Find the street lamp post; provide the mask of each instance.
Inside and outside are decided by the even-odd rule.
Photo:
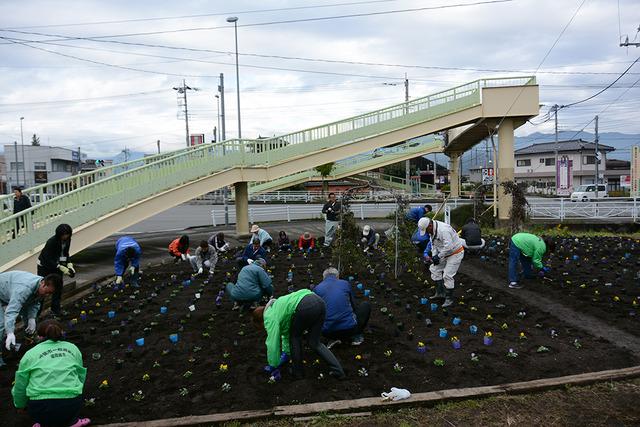
[[[237,25],[238,17],[227,17],[226,21],[234,24],[235,44],[235,49],[236,71],[236,80],[237,102],[238,128],[238,138],[240,139],[242,138],[241,129],[241,118],[240,95],[239,73],[238,50],[238,46]]]
[[[24,148],[23,126],[23,123],[24,117],[20,117],[20,121],[21,141],[22,161],[23,165],[23,186],[27,187],[26,186],[26,164]],[[16,167],[17,165],[17,159],[16,161]]]

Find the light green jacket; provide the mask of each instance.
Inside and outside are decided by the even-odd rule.
[[[539,269],[543,269],[542,259],[546,251],[546,245],[543,240],[539,237],[529,233],[518,233],[513,235],[512,240],[518,249],[526,256],[531,258],[534,266]]]

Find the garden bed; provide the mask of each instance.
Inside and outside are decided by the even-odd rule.
[[[613,326],[640,337],[640,243],[633,239],[622,237],[555,238],[557,251],[544,257],[543,262],[553,269],[543,278],[538,276],[534,279],[522,281],[528,290],[540,293],[576,310],[593,316]],[[487,238],[488,245],[480,256],[468,257],[464,261],[492,272],[507,286],[508,254],[508,238],[491,236]]]
[[[89,371],[85,387],[86,407],[82,413],[98,423],[147,420],[180,416],[270,408],[274,406],[373,397],[393,386],[407,388],[413,392],[491,385],[633,366],[638,361],[634,356],[605,341],[569,326],[560,319],[529,306],[509,294],[485,288],[470,277],[458,274],[457,305],[447,311],[421,302],[433,292],[424,282],[428,274],[420,264],[396,280],[389,266],[390,257],[378,252],[370,260],[371,268],[352,281],[357,300],[365,300],[364,291],[369,289],[373,315],[363,345],[356,347],[344,344],[333,349],[348,374],[347,381],[335,381],[328,376],[326,366],[306,350],[306,378],[294,382],[285,370],[281,383],[269,384],[263,370],[266,360],[264,343],[265,334],[252,326],[249,313],[232,311],[228,297],[224,296],[219,306],[215,303],[222,284],[235,278],[234,261],[221,259],[218,270],[209,284],[202,278],[191,279],[191,271],[186,265],[169,263],[145,270],[139,292],[130,287],[118,292],[106,286],[74,304],[67,306],[68,340],[79,345]],[[329,260],[329,254],[314,253],[308,258],[279,254],[270,262],[277,295],[285,294],[288,287],[298,289],[318,282]],[[18,360],[7,357],[11,368],[0,373],[0,424],[7,426],[29,425],[27,416],[15,416],[10,404],[10,386]],[[491,332],[492,345],[483,345],[486,332]],[[293,264],[293,281],[289,285],[285,280]],[[454,349],[452,339],[458,337],[461,349]],[[171,334],[179,334],[177,343],[170,342]],[[136,340],[144,337],[144,346],[136,346]],[[445,328],[447,336],[440,338],[441,328]],[[160,314],[160,307],[168,307],[165,314]]]

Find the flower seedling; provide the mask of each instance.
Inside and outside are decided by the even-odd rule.
[[[366,377],[368,376],[368,372],[365,367],[361,367],[358,371],[358,375],[361,377]]]
[[[501,325],[501,329],[505,330],[509,328],[508,327],[507,323],[504,323]]]
[[[403,371],[404,367],[398,363],[396,362],[393,367],[393,370],[397,373],[399,373]]]
[[[512,348],[510,348],[506,356],[512,358],[516,358],[518,357],[518,353]]]
[[[470,360],[475,363],[479,362],[479,356],[475,353],[471,353],[471,355]]]
[[[426,346],[424,342],[418,342],[417,349],[418,353],[423,354],[426,352]]]
[[[487,320],[493,320],[493,316],[491,314],[487,314],[486,319]]]
[[[157,360],[156,360],[152,366],[153,368],[157,368],[161,367],[161,366]]]
[[[143,394],[142,390],[138,390],[137,392],[132,393],[132,395],[131,396],[134,401],[138,402],[142,401],[145,397],[144,392]]]
[[[484,345],[488,346],[492,345],[493,341],[493,336],[492,332],[489,331],[485,333],[483,340]]]
[[[228,365],[223,363],[222,362],[219,366],[219,371],[223,373],[228,371]]]
[[[109,383],[107,379],[104,379],[100,384],[98,388],[104,390],[109,388]]]
[[[440,358],[436,358],[433,363],[435,366],[439,367],[443,367],[445,365],[445,361],[444,360]]]
[[[579,341],[578,339],[574,339],[573,344],[576,349],[580,349],[582,346],[582,345]]]
[[[384,354],[387,358],[391,357],[393,353],[392,350],[386,350],[384,353]]]
[[[520,340],[526,340],[527,338],[526,334],[524,332],[520,332],[519,337]]]
[[[551,351],[548,348],[544,346],[539,346],[536,351],[538,353],[543,353]]]
[[[517,317],[521,318],[522,319],[526,317],[526,313],[525,311],[521,311],[517,313]]]
[[[146,373],[142,376],[142,381],[146,381],[145,382],[150,380],[150,375]]]
[[[453,336],[451,339],[452,347],[455,349],[460,349],[461,347],[461,343],[457,336]]]
[[[230,384],[225,382],[225,383],[222,384],[221,389],[222,392],[229,392],[231,390],[231,386]]]
[[[91,407],[95,406],[95,398],[89,398],[84,400],[84,406],[87,407]]]
[[[188,378],[192,376],[194,374],[191,371],[187,370],[183,375],[184,378]]]
[[[179,389],[179,395],[182,397],[184,397],[188,395],[189,393],[188,389],[185,387]]]
[[[558,336],[558,332],[554,329],[553,328],[550,332],[551,339],[552,338],[557,338]]]

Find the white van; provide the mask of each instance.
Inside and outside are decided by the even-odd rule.
[[[572,192],[570,197],[572,202],[580,201],[584,202],[592,200],[596,198],[596,185],[594,184],[580,185],[574,192]],[[608,197],[606,190],[606,185],[602,184],[598,184],[598,198]]]

